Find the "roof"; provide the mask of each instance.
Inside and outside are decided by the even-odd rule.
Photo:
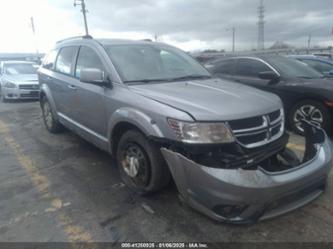
[[[119,39],[104,39],[106,38],[95,39],[90,36],[86,37],[87,36],[80,36],[78,37],[73,37],[64,39],[57,42],[57,45],[66,44],[74,44],[77,42],[97,42],[103,45],[119,45],[140,44],[152,44],[152,41],[148,39],[142,40]],[[160,44],[162,43],[154,42],[154,44]]]
[[[94,39],[97,41],[101,43],[101,44],[110,45],[116,45],[139,44],[151,44],[152,42],[153,41],[145,40],[138,40],[120,39]]]
[[[333,60],[329,59],[329,58],[313,55],[292,55],[294,56],[290,56],[290,58],[301,59],[308,59],[324,62],[331,64],[333,64]]]
[[[1,63],[6,64],[34,64],[34,62],[26,61],[17,61],[11,60],[7,60],[5,61],[1,61]]]
[[[208,62],[207,64],[211,63],[215,63],[220,61],[233,59],[242,58],[256,58],[260,59],[265,60],[272,58],[280,57],[284,57],[285,56],[277,55],[272,55],[254,54],[252,55],[232,56],[216,58],[209,61]]]

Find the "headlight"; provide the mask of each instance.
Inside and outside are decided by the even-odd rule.
[[[4,87],[9,88],[16,88],[16,84],[13,83],[8,81],[4,81]]]
[[[168,124],[173,130],[181,141],[185,143],[196,144],[212,144],[227,143],[231,143],[235,141],[234,137],[231,131],[225,123],[198,123],[186,122],[172,119],[168,119]]]

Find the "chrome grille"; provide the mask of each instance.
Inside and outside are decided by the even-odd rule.
[[[19,85],[19,89],[28,90],[39,90],[39,85],[37,84],[21,84],[23,85]]]
[[[284,113],[282,109],[265,115],[246,119],[231,121],[228,122],[238,143],[247,148],[253,148],[261,146],[271,142],[281,137],[284,131]]]

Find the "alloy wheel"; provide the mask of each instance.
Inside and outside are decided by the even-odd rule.
[[[293,119],[296,127],[299,131],[304,132],[304,130],[302,127],[302,121],[305,120],[318,127],[321,127],[324,121],[324,117],[322,113],[319,109],[312,105],[303,105],[298,108],[294,114],[294,115]]]

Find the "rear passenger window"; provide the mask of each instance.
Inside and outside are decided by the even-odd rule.
[[[261,72],[272,71],[267,65],[260,61],[255,60],[251,59],[239,59],[237,63],[237,67],[236,74],[240,76],[259,77],[259,73]]]
[[[58,50],[52,50],[46,57],[43,61],[42,66],[44,68],[52,70],[54,67],[55,62],[58,52]]]
[[[75,47],[65,47],[61,49],[59,54],[57,58],[55,69],[58,72],[70,75],[71,73],[71,69],[73,60],[76,53],[77,48]]]
[[[99,57],[96,52],[92,49],[88,47],[82,46],[80,49],[76,67],[75,72],[75,77],[80,78],[80,73],[82,69],[90,68],[97,69],[104,71],[104,68],[102,63]]]

